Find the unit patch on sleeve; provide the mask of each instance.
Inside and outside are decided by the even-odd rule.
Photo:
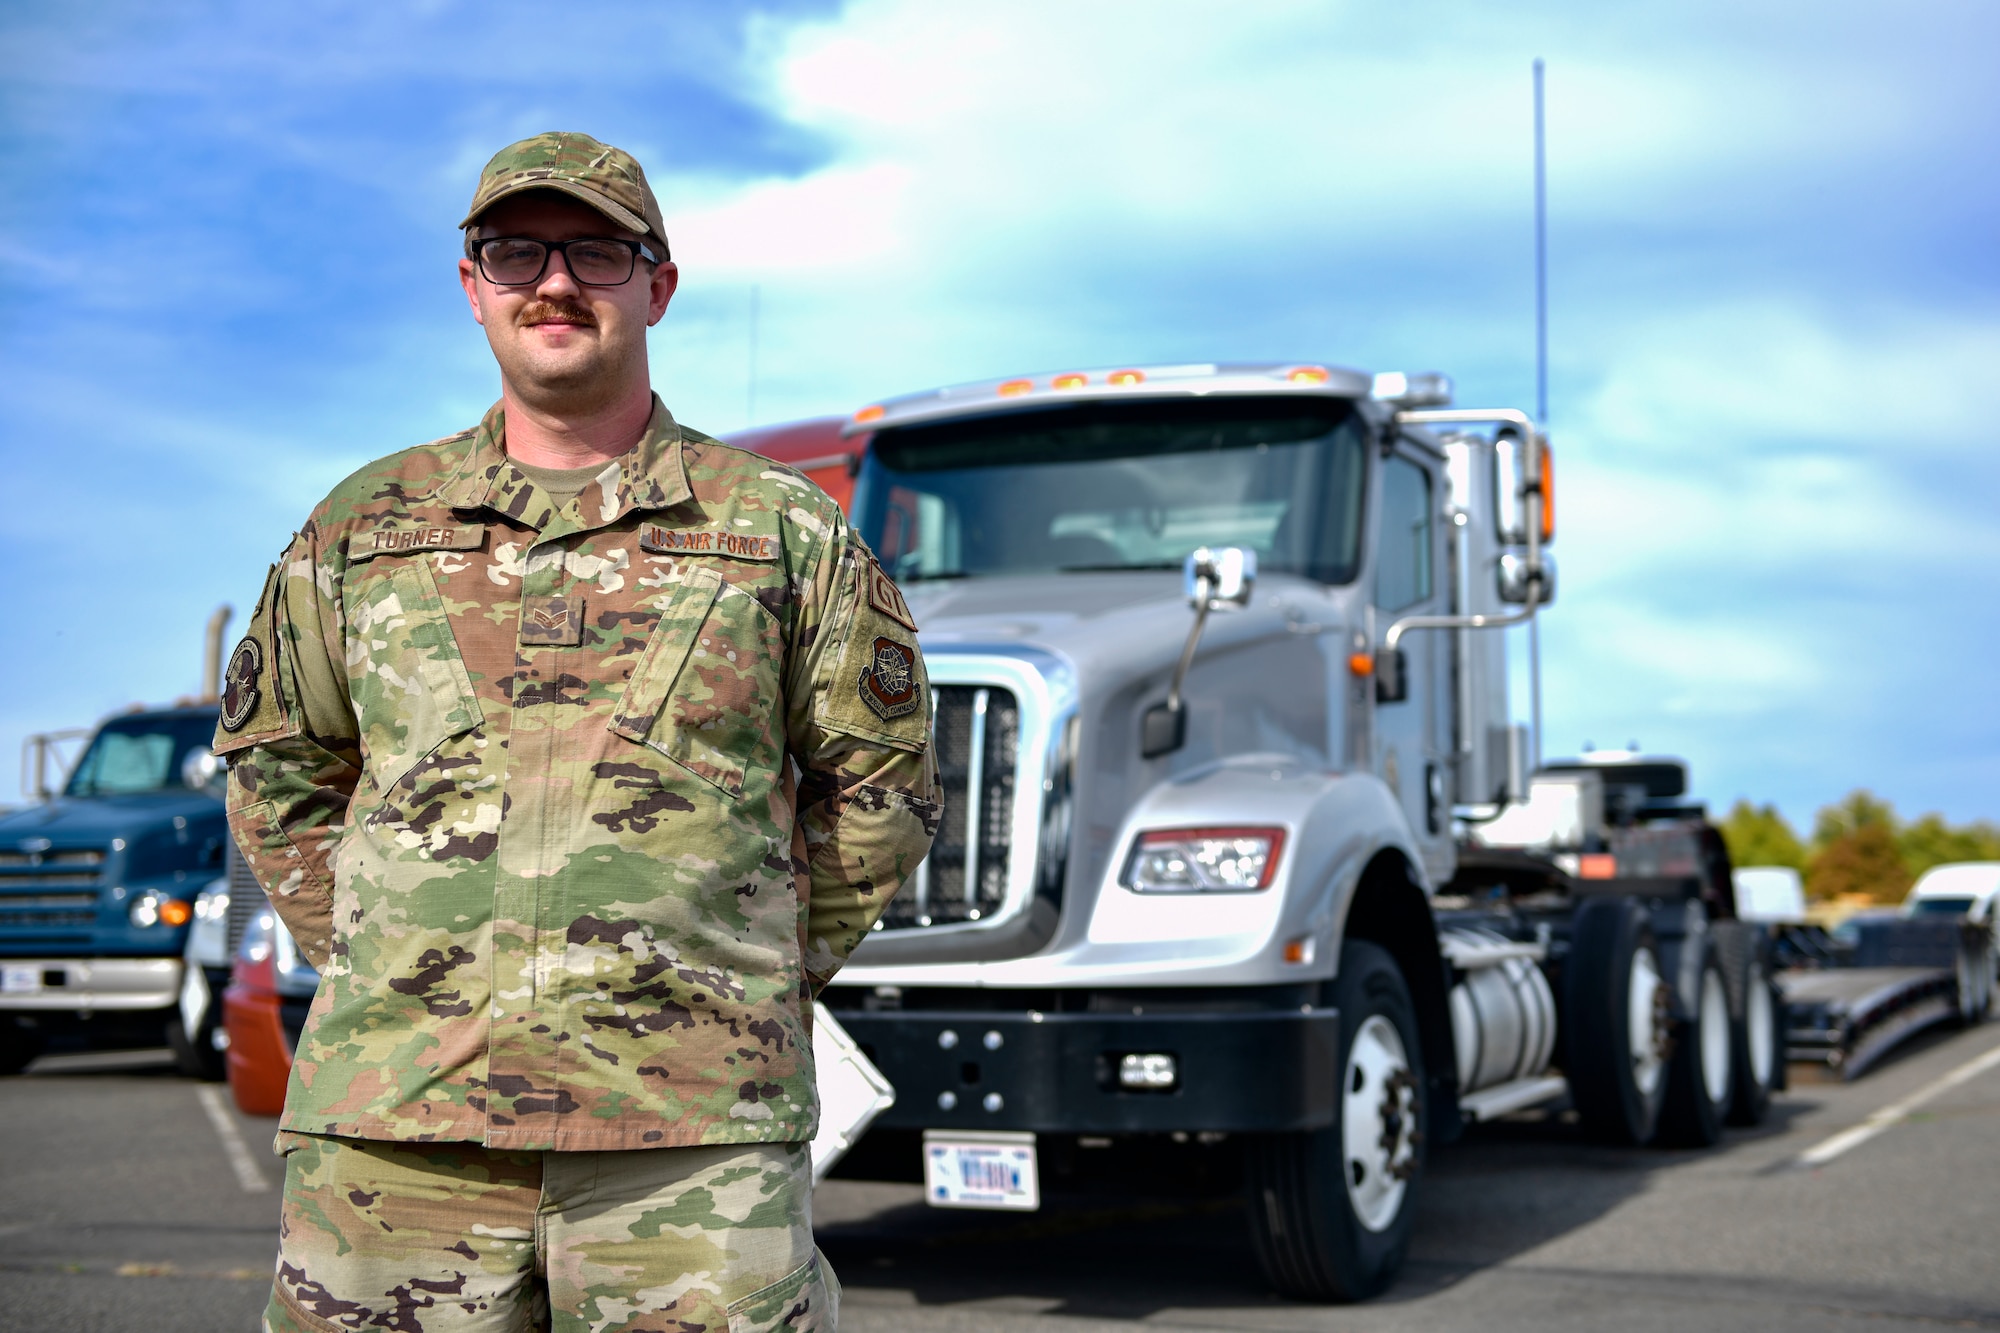
[[[264,653],[261,645],[255,637],[244,637],[229,658],[220,705],[220,724],[224,731],[233,734],[241,729],[254,712],[261,698],[260,680],[264,669]]]
[[[910,611],[899,590],[872,557],[868,562],[866,575],[869,604],[878,612],[912,632],[916,632],[918,628]]]
[[[862,700],[870,709],[885,721],[904,716],[916,710],[921,702],[917,688],[914,653],[912,648],[886,637],[875,637],[872,658],[860,677],[859,688]]]
[[[753,561],[776,561],[779,557],[779,545],[775,536],[730,530],[719,525],[705,528],[677,529],[657,524],[643,524],[638,532],[641,550],[664,554],[713,555]]]

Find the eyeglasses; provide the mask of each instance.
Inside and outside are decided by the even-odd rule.
[[[630,281],[639,257],[657,265],[658,257],[644,244],[623,239],[591,237],[554,242],[522,237],[497,237],[478,241],[475,254],[478,267],[487,280],[499,286],[520,286],[539,282],[546,270],[551,251],[561,253],[572,277],[580,284],[595,286],[618,286]]]

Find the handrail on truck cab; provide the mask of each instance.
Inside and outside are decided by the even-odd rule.
[[[1541,552],[1541,540],[1544,506],[1541,457],[1546,438],[1527,414],[1517,409],[1464,409],[1440,408],[1398,411],[1394,417],[1394,425],[1470,424],[1499,423],[1516,427],[1521,432],[1525,454],[1524,478],[1518,499],[1532,502],[1531,511],[1524,516],[1527,552],[1524,576],[1525,603],[1520,611],[1501,614],[1437,615],[1409,615],[1393,622],[1384,637],[1382,650],[1389,670],[1394,671],[1394,657],[1403,634],[1408,630],[1505,627],[1526,622],[1536,614],[1545,577]]]

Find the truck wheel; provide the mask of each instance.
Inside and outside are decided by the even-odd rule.
[[[1415,1188],[1424,1164],[1427,1118],[1424,1075],[1413,1006],[1405,980],[1387,951],[1363,940],[1344,943],[1333,995],[1340,1017],[1341,1048],[1336,1068],[1342,1071],[1333,1124],[1321,1130],[1266,1136],[1249,1153],[1247,1201],[1253,1239],[1269,1282],[1286,1296],[1311,1301],[1354,1301],[1377,1294],[1390,1284],[1403,1263],[1412,1223]]]
[[[1760,928],[1738,921],[1724,920],[1713,924],[1717,955],[1731,997],[1731,1080],[1733,1091],[1728,1123],[1743,1126],[1759,1125],[1767,1115],[1771,1097],[1783,1073],[1785,1039],[1783,1007],[1771,971],[1769,938]]]
[[[1705,936],[1691,938],[1688,944],[1701,950],[1694,1008],[1682,1021],[1669,1066],[1667,1096],[1663,1104],[1658,1138],[1662,1143],[1680,1146],[1710,1146],[1720,1140],[1725,1119],[1733,1106],[1733,1032],[1727,986],[1713,939]]]
[[[0,1076],[19,1075],[42,1051],[42,1043],[38,1034],[10,1016],[0,1015]]]
[[[209,1082],[223,1081],[227,1074],[225,1053],[214,1046],[214,1033],[217,1027],[216,1016],[205,1019],[198,1031],[191,1038],[182,1019],[178,1014],[168,1020],[166,1031],[168,1044],[174,1056],[177,1068],[186,1077]]]
[[[1588,898],[1576,909],[1564,979],[1565,1070],[1575,1108],[1589,1133],[1610,1142],[1642,1146],[1653,1138],[1666,1091],[1668,1058],[1671,1052],[1671,995],[1647,912],[1635,900],[1621,897]]]

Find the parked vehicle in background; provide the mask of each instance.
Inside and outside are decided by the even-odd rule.
[[[197,986],[199,974],[183,969],[182,954],[198,894],[221,870],[226,833],[217,762],[208,750],[218,714],[213,703],[135,710],[104,721],[59,785],[40,770],[50,750],[47,737],[30,739],[29,781],[38,803],[0,819],[0,1073],[17,1072],[44,1049],[84,1046],[192,1045],[178,1012],[184,986]]]
[[[245,1114],[271,1116],[281,1113],[294,1053],[320,978],[260,892],[253,889],[256,895],[232,955],[229,983],[222,996],[226,1042],[227,1076],[235,1103]]]
[[[1773,926],[1803,924],[1806,920],[1806,902],[1802,877],[1799,871],[1789,866],[1735,867],[1733,874],[1737,911],[1741,919]]]
[[[2000,912],[1996,912],[1996,904],[2000,904],[2000,862],[1968,862],[1935,866],[1925,872],[1910,889],[1901,908],[1905,917],[1963,917],[1970,922],[2000,928]]]

